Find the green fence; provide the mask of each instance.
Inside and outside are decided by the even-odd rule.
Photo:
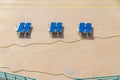
[[[26,77],[17,75],[4,72],[1,72],[0,70],[0,80],[37,80],[35,79]]]
[[[120,75],[116,75],[118,76],[109,76],[99,77],[87,78],[77,78],[73,80],[120,80]]]
[[[37,80],[35,79],[26,77],[17,75],[4,72],[1,72],[0,70],[0,80]],[[74,78],[74,80],[120,80],[120,75],[115,75],[117,76],[106,76],[100,77],[86,78]]]

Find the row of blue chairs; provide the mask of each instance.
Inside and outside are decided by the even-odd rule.
[[[77,30],[78,32],[83,33],[91,33],[92,31],[92,24],[90,23],[86,23],[86,24],[83,22],[82,21],[79,25],[79,28]],[[57,22],[51,22],[50,29],[47,31],[52,32],[59,32],[57,33],[62,32],[63,28],[63,23],[61,22],[55,23]],[[29,22],[27,23],[21,22],[17,30],[17,32],[21,32],[28,33],[30,29],[31,25],[31,23]]]
[[[83,33],[91,33],[92,31],[92,24],[90,23],[86,23],[82,22],[79,24],[79,28],[77,30],[78,32]],[[61,32],[63,27],[62,26],[62,22],[57,22],[59,23],[53,22],[52,22],[50,27],[49,32]]]

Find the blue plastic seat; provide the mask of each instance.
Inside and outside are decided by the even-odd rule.
[[[91,33],[92,31],[92,24],[90,23],[86,23],[86,33]]]
[[[23,30],[25,23],[23,22],[21,22],[18,29],[17,28],[17,32],[23,32]]]
[[[61,32],[62,30],[62,22],[58,22],[57,25],[56,32]]]
[[[52,22],[50,28],[50,32],[55,32],[56,22]]]
[[[29,32],[31,25],[31,23],[26,23],[26,24],[23,31],[24,32],[26,33]]]
[[[80,23],[79,28],[79,32],[84,33],[85,31],[85,23]]]

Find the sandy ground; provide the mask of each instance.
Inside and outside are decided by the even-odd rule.
[[[15,74],[18,74],[26,76],[35,78],[39,80],[70,80],[70,78],[66,77],[63,75],[58,75],[58,76],[47,74],[43,72],[55,74],[65,74],[74,78],[93,77],[97,76],[116,75],[120,73],[120,37],[119,39],[120,33],[120,1],[118,0],[103,0],[99,1],[93,0],[41,0],[25,0],[27,1],[21,0],[22,1],[16,0],[0,0],[0,56],[0,67],[9,67],[12,71],[21,70],[38,71],[43,73],[31,72],[22,71]],[[78,25],[81,21],[86,22],[91,22],[94,28],[94,35],[95,39],[93,40],[84,40],[73,43],[67,43],[59,41],[59,42],[52,44],[46,45],[48,44],[35,44],[23,47],[20,47],[15,45],[8,47],[4,48],[2,47],[8,46],[12,44],[24,45],[34,43],[49,43],[60,40],[65,41],[75,41],[81,39],[77,32],[77,29]],[[59,38],[55,39],[51,37],[48,31],[49,26],[52,21],[62,21],[64,26],[64,38],[60,39]],[[18,26],[21,21],[27,22],[31,22],[32,24],[33,30],[30,39],[20,39],[17,34],[16,31],[17,26]],[[1,71],[4,71],[12,73],[10,70],[4,68],[0,68]],[[105,38],[106,37],[110,37],[109,38]],[[101,38],[105,39],[99,39]]]

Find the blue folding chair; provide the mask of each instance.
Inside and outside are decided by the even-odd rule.
[[[29,32],[31,25],[31,23],[26,23],[26,27],[25,25],[23,32],[27,33],[28,32]]]
[[[50,32],[55,32],[56,22],[52,22],[50,28]]]
[[[23,30],[25,23],[23,22],[21,22],[18,29],[17,28],[17,32],[23,32]]]
[[[56,32],[61,32],[62,30],[62,22],[58,22],[57,25]]]
[[[85,23],[80,23],[79,28],[79,32],[84,33],[85,31],[84,32],[85,28]]]
[[[92,31],[92,24],[90,23],[86,23],[86,31],[87,33],[91,33]]]

